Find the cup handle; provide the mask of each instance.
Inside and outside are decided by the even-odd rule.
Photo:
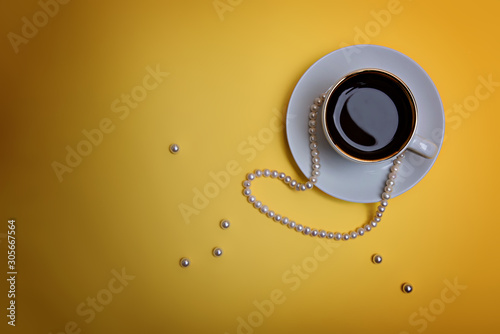
[[[432,142],[422,137],[417,134],[415,134],[410,143],[408,147],[409,150],[425,158],[431,159],[435,157],[438,151],[438,147]]]

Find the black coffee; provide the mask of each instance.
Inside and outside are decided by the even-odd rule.
[[[328,134],[337,147],[349,156],[358,159],[372,161],[382,160],[393,156],[407,144],[415,127],[416,113],[412,103],[411,96],[406,87],[394,78],[383,72],[375,70],[364,70],[350,75],[338,84],[327,101],[325,117],[325,123]]]

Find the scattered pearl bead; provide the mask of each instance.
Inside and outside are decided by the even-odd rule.
[[[190,260],[187,258],[181,258],[179,264],[180,262],[180,266],[186,268],[184,267],[188,267],[190,264]]]
[[[376,264],[380,264],[382,261],[382,257],[378,254],[374,254],[372,257],[372,262]]]
[[[176,144],[171,144],[169,148],[170,152],[173,154],[174,154],[178,153],[180,149],[178,145]]]
[[[402,286],[402,291],[405,293],[411,293],[413,291],[413,287],[412,285],[408,283],[404,283]]]
[[[217,248],[214,248],[212,252],[213,256],[218,257],[220,257],[221,256],[223,252],[222,249],[215,247]]]
[[[226,229],[230,227],[230,222],[227,220],[223,220],[220,222],[220,226],[222,229]]]

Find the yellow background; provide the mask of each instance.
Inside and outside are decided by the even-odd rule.
[[[1,205],[0,243],[2,263],[6,263],[7,219],[17,219],[17,327],[6,325],[7,285],[0,281],[2,333],[61,333],[72,320],[83,333],[449,333],[498,333],[499,272],[498,223],[499,182],[497,161],[500,87],[462,116],[452,108],[472,101],[481,76],[500,83],[497,1],[401,1],[385,26],[376,22],[372,12],[388,11],[389,1],[305,1],[221,0],[226,10],[219,15],[212,1],[69,1],[15,53],[7,34],[21,34],[23,16],[31,20],[40,9],[37,0],[10,3],[0,13],[1,97]],[[270,124],[276,108],[282,120],[292,91],[303,72],[319,58],[343,46],[358,43],[378,44],[395,49],[414,59],[427,71],[439,90],[447,115],[446,139],[437,162],[427,176],[410,191],[392,200],[380,227],[353,242],[337,243],[330,255],[317,241],[279,226],[252,209],[241,193],[244,175],[256,168],[273,168],[304,180],[289,151],[284,130],[274,132],[273,139],[252,157],[237,150]],[[257,182],[253,192],[272,208],[311,226],[343,231],[360,225],[368,219],[375,205],[350,203],[332,198],[317,190],[300,194],[288,190],[278,182]],[[108,117],[116,127],[60,183],[52,167],[53,162],[65,163],[67,144],[74,149],[85,138],[81,131],[94,129]],[[110,104],[142,83],[148,68],[158,67],[169,74],[123,121]],[[75,309],[107,288],[115,270],[135,276],[89,324]],[[179,205],[193,206],[194,193],[213,181],[209,172],[220,173],[234,160],[239,170],[207,205],[184,220]],[[255,303],[270,299],[273,292],[283,294],[268,316],[259,317]],[[309,268],[309,276],[292,284],[284,277],[299,277],[290,272],[294,265]],[[454,295],[444,281],[457,282],[463,288],[451,303],[442,303],[442,291],[448,299]],[[399,288],[403,282],[412,282],[415,291],[405,296]],[[369,259],[374,252],[383,255],[383,263],[375,266]],[[182,256],[190,257],[191,267],[183,269],[177,264]],[[222,257],[214,258],[210,252],[217,245],[225,251]],[[257,327],[239,328],[239,319],[250,320]],[[177,143],[181,150],[176,156],[168,152],[170,143]],[[217,226],[224,217],[232,222],[229,230]],[[436,313],[427,319],[418,313],[430,308]],[[359,30],[366,34],[368,40],[359,37]]]

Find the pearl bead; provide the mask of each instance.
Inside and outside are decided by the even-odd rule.
[[[380,218],[384,215],[383,214],[382,212],[378,212],[378,210],[375,214],[376,217]]]
[[[395,181],[389,179],[389,180],[386,181],[386,185],[392,187],[395,185]]]
[[[255,179],[255,175],[252,173],[248,173],[247,176],[247,180],[250,180],[251,181]]]
[[[390,197],[390,193],[384,192],[381,197],[382,197],[382,199],[386,200],[390,199],[391,195]]]
[[[397,174],[395,172],[391,172],[388,177],[390,179],[395,180],[397,178]]]
[[[321,166],[320,164],[314,164],[313,163],[312,168],[315,169],[319,170]]]
[[[398,157],[399,160],[401,160],[405,158],[405,154],[403,153],[401,153]]]
[[[274,220],[277,222],[280,222],[282,218],[283,217],[279,214],[277,214],[274,216]]]
[[[293,227],[294,229],[296,225],[295,221],[291,221],[288,225],[288,227],[292,229]]]
[[[346,241],[350,239],[350,235],[348,233],[344,233],[342,236],[342,238],[345,242]]]
[[[254,206],[254,207],[259,209],[262,205],[262,202],[260,201],[255,201]]]
[[[311,151],[311,156],[314,157],[318,156],[319,155],[319,151],[316,149],[312,150]]]
[[[316,141],[316,136],[312,135],[308,138],[310,138],[310,142],[316,142],[317,140]]]
[[[326,231],[322,230],[319,232],[319,237],[321,238],[325,238],[327,234]]]
[[[366,232],[370,232],[372,228],[370,224],[367,224],[363,226],[363,227],[365,231]]]
[[[402,161],[398,159],[396,159],[395,161],[394,159],[393,165],[401,165],[402,163]]]
[[[382,220],[381,219],[380,217],[374,217],[374,219],[373,220],[378,223]]]
[[[251,186],[251,182],[247,180],[246,179],[243,183],[243,186],[246,187],[250,187]]]
[[[333,239],[334,237],[334,233],[332,232],[328,232],[327,235],[328,240],[329,239]]]
[[[263,205],[260,209],[261,213],[266,214],[268,214],[266,213],[270,210],[269,209],[267,205]]]
[[[318,146],[316,142],[311,142],[309,146],[311,150],[312,149],[317,149]]]
[[[281,220],[281,222],[283,225],[287,225],[289,222],[289,218],[285,217],[284,216]]]
[[[305,191],[307,188],[305,184],[301,184],[300,189],[301,191]]]
[[[171,144],[169,148],[170,152],[173,154],[174,154],[178,153],[180,149],[178,145],[176,144]]]
[[[316,98],[315,97],[314,102],[316,105],[321,105],[322,103],[322,102],[321,98]]]
[[[411,293],[413,291],[413,287],[412,285],[408,283],[404,283],[402,286],[402,291],[405,293]]]
[[[324,93],[320,95],[320,98],[323,100],[325,100],[327,96],[328,95]]]
[[[318,231],[315,229],[314,228],[311,232],[311,236],[315,237],[316,236],[318,235]]]
[[[310,182],[314,184],[317,183],[317,178],[315,177],[311,177],[310,180]]]
[[[378,254],[374,254],[372,257],[372,262],[376,264],[380,264],[382,261],[382,257]]]
[[[284,180],[284,182],[288,184],[289,183],[290,183],[292,179],[291,178],[290,176],[286,176]]]
[[[398,166],[394,165],[390,168],[391,171],[396,173],[396,172],[400,171],[399,170]]]
[[[308,122],[309,127],[315,127],[316,125],[316,120],[309,120],[309,124]]]
[[[275,212],[271,210],[269,212],[268,210],[267,216],[270,218],[274,218],[275,214]]]
[[[378,205],[378,211],[383,213],[386,209],[385,207],[380,205],[379,207]]]
[[[290,187],[294,188],[297,184],[297,181],[295,180],[293,180],[289,183]]]
[[[386,200],[382,200],[380,203],[382,207],[387,207],[388,205],[388,201]]]
[[[305,235],[309,235],[311,231],[311,228],[307,226],[305,228],[304,226],[303,234]]]
[[[278,178],[282,180],[286,177],[285,173],[280,173],[278,177]]]
[[[251,189],[247,188],[246,187],[243,191],[243,193],[245,196],[249,196],[251,193]]]
[[[377,227],[378,223],[375,221],[371,221],[370,223],[372,227],[373,228]]]
[[[387,193],[391,193],[393,190],[393,188],[389,186],[386,186],[384,189],[385,192]]]
[[[255,176],[257,177],[261,177],[262,175],[262,171],[260,169],[256,169],[254,172]]]
[[[313,164],[319,164],[320,160],[320,159],[317,155],[315,158],[314,156],[311,160]]]
[[[230,227],[230,222],[227,220],[223,220],[220,222],[220,226],[222,229],[226,229]]]
[[[265,177],[269,177],[271,174],[270,170],[269,169],[265,169],[263,172],[263,176]]]
[[[314,127],[310,127],[308,131],[309,134],[312,135],[316,134],[316,128]]]
[[[222,253],[222,249],[218,248],[214,248],[212,252],[213,256],[218,257],[220,257],[221,256],[223,252]]]
[[[341,240],[342,238],[342,234],[338,232],[334,233],[334,239],[337,240]]]
[[[179,264],[180,262],[180,266],[183,267],[188,267],[190,264],[190,260],[187,258],[181,258]]]
[[[307,189],[312,189],[313,187],[313,183],[309,181],[305,183],[305,185]]]
[[[357,229],[357,233],[359,236],[363,236],[365,232],[364,228],[359,228]]]
[[[273,170],[271,173],[271,178],[277,178],[279,174],[276,170]]]
[[[313,175],[311,176],[316,176],[316,177],[320,175],[320,171],[316,169],[314,169],[311,174]]]
[[[316,112],[320,109],[319,108],[318,106],[313,104],[312,106],[311,104],[310,111],[312,112]]]
[[[256,197],[252,195],[251,194],[248,198],[248,200],[250,203],[254,203],[256,201]]]
[[[301,189],[301,183],[297,183],[296,187],[295,185],[295,190],[300,191]]]
[[[316,119],[317,117],[317,112],[315,111],[311,111],[309,114],[309,119]]]
[[[351,239],[355,239],[357,237],[357,233],[353,231],[350,233],[350,235]]]

